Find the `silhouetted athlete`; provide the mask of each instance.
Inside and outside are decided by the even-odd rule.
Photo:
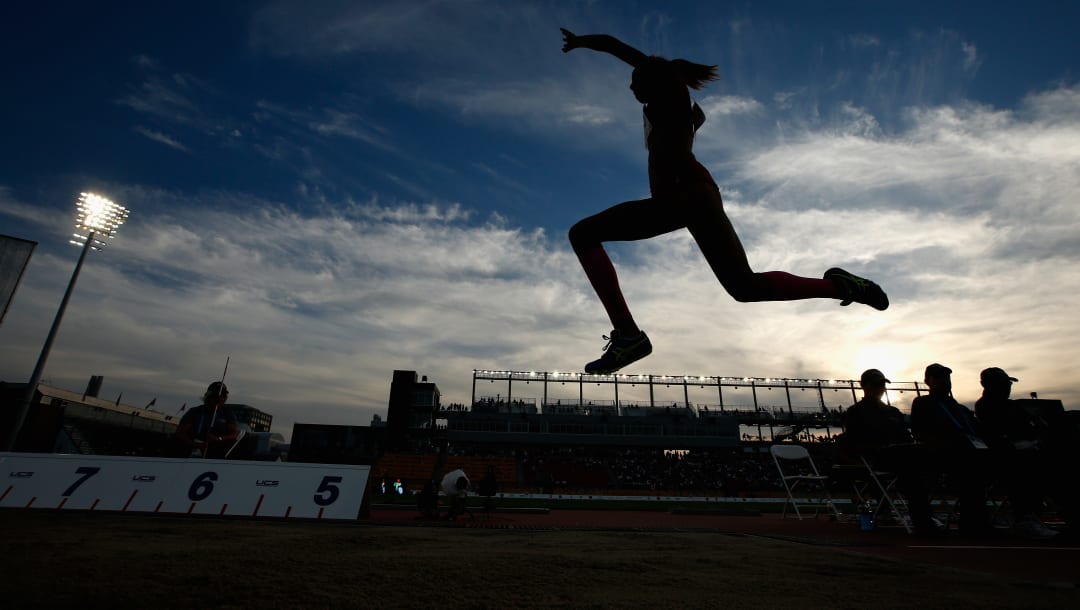
[[[753,272],[744,250],[724,210],[719,189],[706,168],[693,155],[692,146],[695,133],[705,120],[704,112],[691,100],[688,88],[699,89],[708,82],[718,80],[717,67],[698,64],[680,59],[670,60],[647,55],[609,35],[576,35],[563,28],[563,53],[580,48],[609,53],[633,67],[630,89],[643,107],[651,198],[622,203],[575,223],[569,233],[571,244],[614,326],[600,358],[585,365],[585,373],[609,374],[650,354],[653,348],[646,334],[635,323],[620,288],[616,272],[603,246],[604,242],[646,239],[687,227],[722,286],[738,302],[797,300],[815,298],[838,298],[846,306],[855,301],[884,311],[890,305],[884,291],[875,283],[837,268],[828,269],[822,279],[800,277],[781,271]]]

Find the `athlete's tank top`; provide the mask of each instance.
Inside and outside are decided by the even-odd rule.
[[[686,117],[686,127],[690,138],[688,154],[685,162],[674,160],[662,154],[658,155],[651,149],[650,138],[654,131],[653,125],[648,116],[648,107],[643,108],[643,114],[645,145],[649,153],[649,174],[650,190],[654,196],[663,196],[681,188],[688,181],[703,181],[715,186],[715,182],[706,168],[697,161],[692,152],[693,137],[705,121],[704,113],[698,104],[691,99]]]
[[[689,115],[690,119],[688,127],[692,140],[695,135],[697,130],[703,125],[706,120],[706,116],[698,104],[691,99],[691,105]],[[646,149],[650,149],[649,138],[653,130],[653,125],[649,118],[646,110],[647,106],[643,106],[643,116],[644,138]]]

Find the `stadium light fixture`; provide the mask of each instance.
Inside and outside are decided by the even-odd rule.
[[[87,253],[90,249],[100,250],[104,243],[95,237],[113,238],[120,225],[124,224],[129,214],[127,208],[97,194],[82,192],[77,201],[77,220],[76,229],[86,233],[76,233],[71,243],[83,246],[81,253],[55,317],[24,395],[16,408],[15,418],[4,447],[7,452],[13,450],[40,380],[59,327],[85,260]]]
[[[77,203],[78,214],[76,227],[91,232],[100,233],[109,238],[113,238],[117,230],[125,221],[128,215],[128,210],[123,206],[119,205],[104,197],[91,193],[81,193]]]

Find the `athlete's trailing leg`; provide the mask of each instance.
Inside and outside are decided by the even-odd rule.
[[[823,278],[811,278],[780,271],[753,272],[748,262],[744,248],[724,210],[720,192],[713,184],[701,183],[688,188],[672,200],[685,207],[688,228],[718,279],[733,298],[740,302],[781,301],[820,298],[842,299],[842,306],[858,301],[884,311],[888,306],[888,298],[877,284],[836,268],[828,270]]]

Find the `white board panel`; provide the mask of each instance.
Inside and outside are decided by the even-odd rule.
[[[313,464],[296,463],[48,454],[0,453],[0,508],[29,508],[265,517],[351,520],[356,518],[366,489],[370,466]]]

